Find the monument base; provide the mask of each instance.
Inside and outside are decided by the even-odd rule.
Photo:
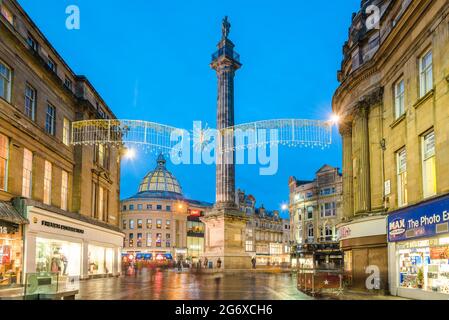
[[[202,257],[203,263],[207,257],[209,263],[208,267],[218,269],[218,261],[222,261],[219,270],[251,269],[252,265],[251,262],[252,256],[245,251],[245,240],[246,224],[248,220],[239,210],[231,208],[215,208],[200,219],[205,225],[205,251]]]

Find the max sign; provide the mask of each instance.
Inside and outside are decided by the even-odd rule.
[[[448,197],[438,199],[396,212],[388,217],[388,237],[390,242],[394,242],[417,238],[430,237],[437,234],[449,232],[449,197]]]

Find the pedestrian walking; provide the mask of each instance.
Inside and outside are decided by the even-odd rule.
[[[256,259],[254,256],[251,261],[252,265],[252,268],[255,269],[256,269]]]
[[[220,258],[218,258],[217,263],[217,268],[220,269],[221,267],[222,262]]]
[[[206,257],[204,261],[204,266],[207,270],[208,266],[208,258]]]

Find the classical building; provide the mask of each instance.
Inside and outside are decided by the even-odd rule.
[[[260,266],[288,266],[290,262],[290,247],[289,242],[290,238],[285,234],[289,234],[289,221],[280,217],[278,211],[267,211],[263,206],[256,208],[256,200],[254,196],[245,194],[245,192],[239,189],[236,198],[239,209],[247,218],[245,237],[245,250],[249,256],[256,258],[256,264]]]
[[[217,261],[221,261],[221,270],[228,269],[243,269],[251,267],[251,257],[245,252],[245,228],[247,219],[237,207],[235,199],[235,165],[234,132],[227,129],[234,126],[234,79],[236,71],[242,66],[239,55],[234,49],[234,43],[228,38],[231,26],[226,16],[222,24],[222,38],[218,44],[218,51],[212,55],[211,68],[215,70],[218,80],[217,115],[217,128],[220,134],[217,140],[216,187],[216,202],[213,209],[200,219],[206,224],[205,255],[208,259],[212,267],[217,266]]]
[[[123,249],[123,256],[128,259],[149,261],[178,260],[183,260],[187,259],[196,263],[204,251],[204,224],[199,220],[213,205],[206,202],[187,199],[183,195],[180,184],[174,175],[167,170],[165,157],[161,154],[158,158],[156,168],[148,173],[143,179],[136,195],[121,201],[121,208],[122,230],[125,234]]]
[[[117,149],[104,146],[71,146],[71,122],[83,119],[116,118],[87,78],[74,73],[16,1],[6,0],[0,2],[1,7],[0,22],[0,235],[0,285],[4,287],[24,283],[27,274],[38,272],[55,272],[60,274],[60,281],[104,275],[116,275],[120,273],[119,261],[123,235],[119,229],[119,189],[120,155]]]
[[[289,202],[291,234],[291,238],[294,244],[292,255],[292,266],[297,265],[301,259],[301,264],[309,264],[313,263],[313,255],[316,258],[318,252],[324,252],[327,250],[333,250],[338,247],[337,236],[337,224],[341,221],[342,213],[342,176],[338,169],[328,165],[325,165],[316,172],[316,178],[312,181],[297,180],[294,176],[289,178],[289,189],[290,191]]]
[[[341,116],[340,132],[343,139],[343,221],[339,226],[341,247],[345,253],[345,268],[353,277],[352,286],[356,288],[390,290],[390,294],[416,298],[446,297],[449,292],[448,255],[449,232],[447,211],[449,211],[449,145],[446,140],[449,130],[446,122],[449,99],[449,3],[444,0],[417,0],[413,1],[362,1],[362,10],[353,16],[348,39],[343,48],[344,58],[338,76],[340,83],[333,100],[333,111]],[[374,24],[365,11],[368,5],[375,5],[380,9],[379,24]],[[365,283],[369,274],[374,274],[373,281]]]

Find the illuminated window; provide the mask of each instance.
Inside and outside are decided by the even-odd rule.
[[[25,91],[25,107],[24,111],[26,116],[31,120],[35,120],[35,116],[36,98],[36,90],[32,87],[30,85],[26,84]]]
[[[146,241],[147,241],[146,245],[147,247],[151,247],[152,245],[152,235],[151,233],[147,233],[146,236]]]
[[[68,206],[68,174],[66,171],[62,170],[62,174],[61,191],[61,209],[63,210],[67,210]]]
[[[253,241],[246,241],[245,247],[247,252],[253,252],[254,250],[254,246]]]
[[[395,103],[395,118],[397,119],[403,115],[405,111],[405,105],[404,101],[405,93],[404,80],[402,79],[396,83],[394,87]]]
[[[4,64],[0,61],[0,98],[2,98],[9,102],[10,102],[11,94],[11,70]]]
[[[33,155],[31,151],[27,149],[24,149],[23,171],[22,188],[22,196],[27,198],[31,198],[32,190],[32,171],[33,159]]]
[[[162,245],[161,246],[162,242],[162,235],[161,233],[157,233],[156,236],[156,247],[161,247]]]
[[[99,189],[98,206],[98,218],[99,220],[103,220],[105,208],[104,205],[104,201],[105,195],[104,188],[100,186]]]
[[[64,118],[63,123],[63,142],[65,145],[69,145],[70,143],[70,121],[66,118]]]
[[[423,55],[420,59],[420,97],[422,97],[426,95],[429,91],[433,89],[433,76],[432,55],[432,51],[428,51],[427,53]]]
[[[135,234],[131,233],[129,235],[129,247],[133,247],[134,245],[134,235]]]
[[[137,233],[137,247],[142,247],[142,233]]]
[[[125,231],[127,227],[127,220],[123,220],[122,223],[122,227]]]
[[[435,155],[435,136],[433,131],[423,136],[422,141],[422,164],[423,186],[423,197],[426,198],[432,196],[436,194],[436,178]]]
[[[170,220],[166,220],[166,229],[169,230],[171,226],[170,225]]]
[[[44,176],[44,203],[48,205],[51,205],[51,201],[52,183],[52,165],[49,161],[45,161]]]
[[[0,134],[0,190],[5,191],[7,190],[7,182],[8,171],[9,149],[9,138],[4,135]]]
[[[152,229],[152,219],[147,219],[146,222],[146,228],[148,229]]]
[[[143,225],[142,219],[137,219],[137,229],[142,229]]]
[[[156,222],[156,227],[157,229],[161,229],[162,227],[162,220],[161,219],[157,219]]]
[[[130,219],[129,222],[129,229],[133,230],[134,228],[134,220]]]
[[[0,10],[2,16],[12,25],[14,24],[14,17],[11,11],[3,5],[1,5]]]
[[[397,153],[397,174],[398,196],[398,206],[401,207],[407,205],[407,164],[406,166],[407,158],[406,150],[405,148],[398,152]]]

